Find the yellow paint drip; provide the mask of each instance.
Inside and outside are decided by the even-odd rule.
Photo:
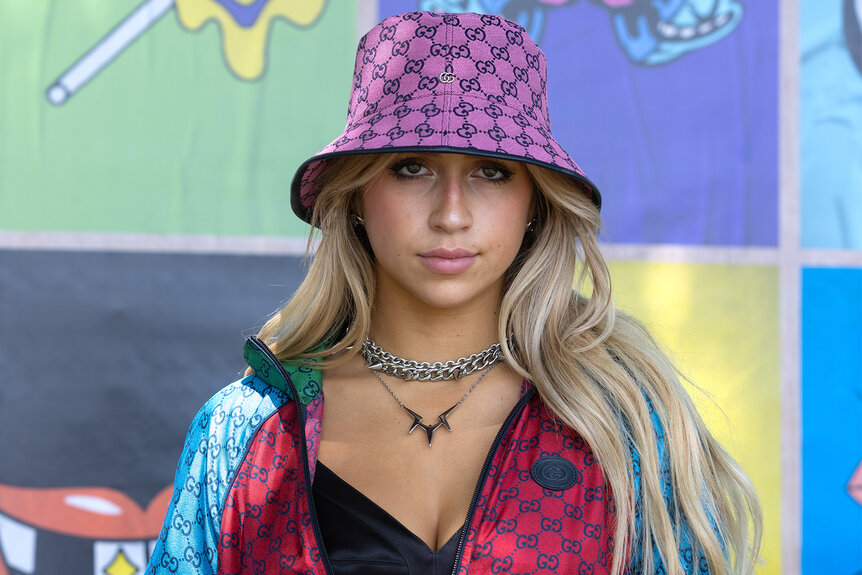
[[[281,17],[298,26],[310,26],[322,11],[326,0],[270,0],[263,8],[256,22],[250,27],[241,27],[226,8],[214,0],[176,0],[176,8],[179,20],[183,26],[193,31],[200,29],[208,20],[215,20],[220,24],[225,58],[231,71],[244,80],[253,80],[258,78],[264,70],[270,28],[274,19]],[[237,0],[241,4],[249,5],[256,0]]]

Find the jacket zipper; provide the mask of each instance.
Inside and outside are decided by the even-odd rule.
[[[301,441],[301,453],[307,501],[309,508],[312,528],[319,550],[325,573],[329,575],[332,571],[324,545],[315,510],[308,458],[305,430],[306,408],[299,399],[298,393],[290,376],[280,362],[266,345],[258,337],[253,336],[249,338],[252,342],[277,368],[289,387],[297,407],[297,412],[299,419],[299,430]]]
[[[461,562],[467,531],[472,520],[479,495],[487,478],[487,473],[491,463],[498,449],[503,437],[510,427],[515,418],[522,410],[524,406],[532,397],[535,392],[535,387],[530,387],[511,411],[498,432],[487,455],[471,500],[463,530],[460,536],[452,572],[452,575],[457,575]]]

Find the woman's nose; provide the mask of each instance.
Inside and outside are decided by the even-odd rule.
[[[434,228],[449,232],[453,232],[468,228],[472,225],[472,216],[466,192],[468,184],[458,175],[453,174],[439,181],[440,188],[435,197],[435,205],[430,215],[430,225]]]

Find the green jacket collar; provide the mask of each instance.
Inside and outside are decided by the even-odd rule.
[[[264,342],[253,335],[247,339],[244,348],[244,358],[248,365],[255,371],[255,375],[267,383],[286,392],[304,405],[309,405],[319,394],[321,390],[322,371],[289,361],[279,361]]]

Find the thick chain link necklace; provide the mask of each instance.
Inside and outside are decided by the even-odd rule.
[[[497,343],[482,351],[453,361],[431,363],[408,360],[394,355],[386,351],[370,339],[366,338],[361,347],[361,353],[375,374],[379,371],[405,380],[434,381],[457,379],[495,365],[501,358],[501,344]]]
[[[491,365],[486,368],[459,400],[456,404],[438,415],[438,421],[431,425],[424,425],[422,416],[410,409],[403,403],[389,386],[371,365],[372,372],[397,402],[399,406],[414,419],[407,434],[412,433],[417,427],[421,427],[425,431],[430,448],[433,438],[434,432],[443,425],[448,431],[452,430],[447,418],[457,409],[485,377],[497,364],[499,360],[495,360]]]

